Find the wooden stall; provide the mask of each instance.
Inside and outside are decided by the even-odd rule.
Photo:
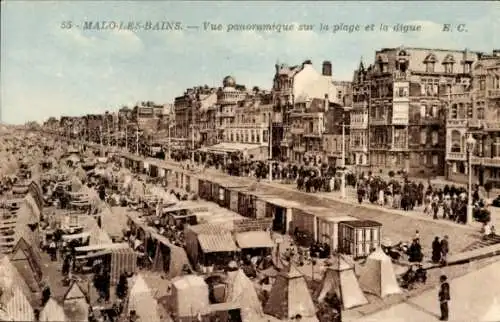
[[[292,216],[294,206],[295,207],[300,207],[299,203],[292,201],[273,196],[261,196],[260,200],[265,206],[261,206],[259,201],[257,207],[258,218],[272,218],[272,230],[280,233],[284,234],[290,231],[290,226],[293,219]],[[259,214],[262,214],[262,217],[259,217]]]
[[[245,217],[252,218],[257,218],[257,196],[253,194],[253,192],[245,189],[241,189],[243,190],[238,191],[238,210],[237,212],[241,215]]]
[[[198,194],[201,199],[205,200],[210,201],[212,197],[212,187],[210,183],[207,180],[199,179],[198,188]]]
[[[381,232],[382,224],[375,221],[367,220],[357,220],[353,221],[343,221],[339,223],[339,252],[349,255],[351,255],[355,258],[359,258],[368,256],[372,250],[380,247],[381,239]]]
[[[325,213],[317,217],[317,228],[316,241],[322,243],[328,244],[333,251],[337,251],[339,244],[339,223],[345,221],[356,221],[357,219],[351,216],[335,216],[330,209],[329,214]]]

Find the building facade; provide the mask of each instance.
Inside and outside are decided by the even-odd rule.
[[[322,155],[322,137],[324,129],[324,104],[344,106],[345,95],[350,91],[351,82],[334,82],[332,76],[332,64],[328,61],[323,62],[321,73],[315,70],[310,60],[306,60],[301,66],[288,66],[284,64],[276,64],[273,88],[275,111],[282,123],[281,125],[276,124],[275,127],[282,129],[275,132],[281,136],[279,150],[282,157],[300,163],[305,157],[317,159]],[[318,111],[318,104],[321,105]]]
[[[365,168],[369,168],[370,163],[369,154],[369,135],[368,126],[369,108],[371,88],[370,80],[371,78],[371,67],[365,68],[364,64],[361,61],[359,67],[354,73],[352,88],[352,109],[350,115],[350,135],[349,146],[351,163],[356,166],[359,170],[364,170]]]
[[[489,181],[498,186],[500,182],[500,51],[496,50],[490,55],[482,55],[473,67],[471,87],[455,86],[449,96],[450,105],[446,127],[446,136],[447,140],[446,149],[446,175],[448,179],[460,182],[467,182],[468,176],[469,162],[471,162],[473,181],[482,185]],[[472,152],[472,160],[469,159],[466,143],[468,136],[474,137],[476,143]]]
[[[470,84],[473,64],[478,60],[479,53],[466,50],[458,51],[418,48],[393,48],[376,51],[375,58],[368,81],[370,85],[368,126],[369,154],[371,168],[376,172],[403,171],[415,176],[433,176],[444,175],[445,152],[445,112],[448,104],[447,95],[455,84]]]

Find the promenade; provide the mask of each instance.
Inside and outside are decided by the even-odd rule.
[[[296,190],[294,185],[287,185],[276,182],[259,181],[250,177],[235,177],[227,175],[216,169],[203,169],[195,168],[194,175],[203,178],[208,178],[214,181],[220,180],[226,182],[230,182],[235,186],[246,186],[253,185],[260,194],[280,196],[280,198],[300,203],[306,207],[318,207],[331,209],[332,214],[349,215],[362,220],[374,220],[380,222],[383,226],[382,234],[384,239],[394,243],[401,241],[410,241],[415,235],[417,229],[419,232],[425,258],[430,258],[432,241],[437,237],[450,236],[450,255],[462,252],[466,248],[480,239],[479,224],[465,225],[457,224],[444,219],[435,220],[417,210],[407,212],[395,209],[390,209],[367,203],[359,204],[354,200],[352,192],[348,194],[348,198],[343,199],[338,196],[338,192],[326,193],[307,193]],[[162,164],[167,168],[185,171],[182,164],[169,160],[162,160],[142,157],[141,159]],[[133,158],[138,158],[138,155],[128,154]]]

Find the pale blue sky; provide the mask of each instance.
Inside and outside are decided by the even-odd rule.
[[[330,2],[191,2],[59,1],[55,2],[6,0],[2,2],[1,97],[3,122],[22,123],[28,120],[42,121],[50,116],[77,115],[115,110],[123,104],[133,104],[138,101],[151,100],[160,103],[172,102],[174,97],[181,95],[185,88],[198,85],[220,86],[223,76],[230,74],[241,84],[271,88],[275,61],[299,65],[304,59],[311,59],[318,70],[323,60],[331,60],[335,79],[349,80],[362,55],[366,63],[373,62],[375,50],[385,47],[407,46],[434,47],[488,51],[500,47],[500,37],[493,32],[500,30],[500,7],[498,2],[391,2]],[[80,25],[84,20],[143,21],[179,21],[186,25],[200,25],[205,21],[227,24],[234,23],[282,23],[315,24],[319,29],[319,23],[380,24],[411,23],[423,25],[423,31],[417,34],[366,32],[348,34],[344,33],[295,32],[291,33],[223,32],[184,31],[180,32],[150,31],[83,31],[77,28],[65,31],[60,28],[61,22],[68,20]],[[448,34],[441,32],[443,23],[466,23],[469,32]]]

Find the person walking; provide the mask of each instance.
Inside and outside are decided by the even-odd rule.
[[[432,262],[437,263],[439,263],[441,260],[441,253],[442,255],[441,247],[441,243],[439,239],[439,237],[435,237],[435,238],[432,244]]]
[[[449,236],[445,235],[440,244],[441,248],[441,264],[444,266],[448,265],[447,264],[447,256],[449,252],[449,244],[448,237]]]
[[[449,310],[448,303],[451,299],[450,294],[450,286],[448,282],[447,281],[447,276],[443,274],[440,278],[440,289],[438,295],[439,300],[440,304],[441,317],[440,318],[441,321],[448,321],[449,317]]]

